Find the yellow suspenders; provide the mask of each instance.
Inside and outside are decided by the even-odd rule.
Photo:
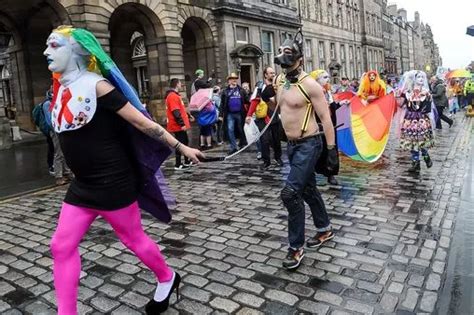
[[[303,122],[301,129],[301,137],[303,137],[304,133],[307,131],[309,123],[311,117],[313,112],[313,108],[309,94],[307,92],[301,83],[305,79],[311,75],[307,74],[306,75],[299,79],[297,83],[291,85],[296,85],[296,86],[306,101],[307,102],[307,106]],[[276,81],[277,82],[279,87],[284,84],[285,80],[284,75],[281,77],[279,76]]]

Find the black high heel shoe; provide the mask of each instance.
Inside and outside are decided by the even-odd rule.
[[[181,276],[177,273],[175,271],[175,277],[172,286],[168,295],[163,301],[159,302],[158,302],[153,299],[149,302],[147,304],[145,308],[146,314],[149,315],[153,315],[160,314],[164,312],[168,309],[169,305],[169,302],[171,295],[174,291],[176,288],[176,292],[177,300],[179,300],[179,285],[181,281]]]

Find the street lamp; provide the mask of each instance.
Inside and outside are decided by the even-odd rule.
[[[426,73],[431,73],[431,67],[428,63],[425,67]]]

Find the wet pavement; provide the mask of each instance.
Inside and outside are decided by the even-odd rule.
[[[474,314],[474,153],[474,140],[471,143],[470,153],[466,158],[468,159],[469,167],[466,172],[464,182],[462,189],[460,206],[456,219],[456,225],[452,244],[449,256],[447,271],[447,278],[441,296],[439,314]],[[471,128],[471,137],[474,132]],[[470,151],[466,151],[466,155]]]
[[[442,298],[442,285],[447,282],[447,264],[455,233],[460,226],[457,214],[468,208],[470,200],[465,200],[466,178],[473,179],[470,159],[472,122],[459,115],[456,125],[439,133],[436,149],[432,150],[433,168],[427,170],[423,164],[420,175],[408,174],[409,154],[398,149],[396,141],[391,141],[382,160],[372,165],[360,164],[343,158],[339,186],[320,186],[337,236],[318,250],[307,250],[302,266],[294,273],[281,269],[281,259],[286,255],[287,217],[279,196],[289,166],[261,171],[254,152],[245,152],[236,159],[225,163],[211,163],[195,167],[190,172],[174,171],[172,160],[166,162],[164,172],[178,201],[171,225],[160,224],[145,213],[143,222],[146,232],[160,245],[170,264],[183,276],[180,301],[176,303],[174,295],[168,314],[297,314],[370,314],[391,313],[402,314],[433,313],[452,304]],[[0,203],[0,314],[54,314],[55,301],[52,280],[49,241],[55,227],[58,212],[66,187],[29,194]],[[81,244],[83,270],[79,298],[80,314],[141,314],[155,287],[154,276],[116,239],[111,228],[102,220],[96,220]],[[307,236],[316,233],[307,210]]]
[[[22,133],[24,139],[21,143],[17,143],[9,149],[4,150],[0,150],[0,200],[34,191],[53,187],[55,183],[54,179],[49,173],[47,167],[47,146],[45,138],[41,135],[33,135]],[[192,129],[188,131],[191,146],[195,147],[199,147],[199,128],[196,124],[192,124]]]
[[[38,189],[50,187],[54,186],[54,178],[49,174],[47,162],[47,147],[46,140],[41,137],[37,140],[14,145],[12,148],[5,150],[0,150],[0,200],[11,196]]]

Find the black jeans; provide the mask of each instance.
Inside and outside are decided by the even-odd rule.
[[[304,245],[305,239],[305,209],[304,202],[308,203],[313,219],[314,223],[318,232],[325,232],[331,230],[331,224],[321,195],[316,185],[316,179],[314,169],[316,161],[319,157],[322,150],[322,141],[320,137],[311,138],[302,143],[294,144],[289,143],[287,148],[290,165],[290,170],[285,187],[282,191],[282,196],[283,202],[288,211],[288,235],[290,247],[296,249],[300,248]]]
[[[270,145],[273,149],[275,159],[280,159],[282,154],[281,144],[280,139],[280,131],[279,122],[270,125],[269,127],[263,135],[261,139],[261,146],[262,160],[267,163],[270,163]],[[264,119],[257,119],[256,124],[260,131],[264,129],[266,125]]]
[[[442,120],[449,124],[449,125],[453,124],[453,120],[443,114],[444,107],[440,106],[436,106],[436,108],[438,112],[438,118],[436,121],[436,128],[438,129],[442,129],[441,120]]]
[[[189,145],[189,141],[188,136],[186,131],[180,131],[178,132],[174,132],[174,135],[176,139],[180,142],[185,145]],[[175,153],[175,166],[178,167],[182,164],[181,159],[182,156],[178,148]],[[185,155],[184,160],[185,164],[189,164],[189,160]]]

